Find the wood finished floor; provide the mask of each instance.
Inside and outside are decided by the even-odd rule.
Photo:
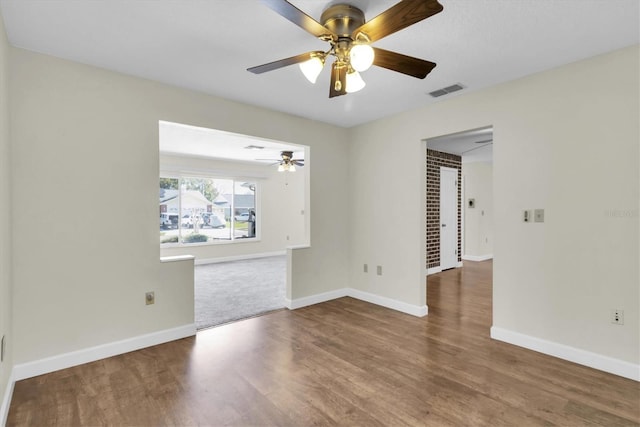
[[[428,295],[429,315],[421,319],[346,297],[295,311],[286,310],[199,332],[197,336],[33,378],[16,383],[7,425],[211,425],[307,426],[316,425],[383,426],[528,426],[547,425],[570,426],[640,426],[640,387],[639,383],[489,339],[491,312],[491,261],[477,263],[465,262],[465,267],[429,277]]]

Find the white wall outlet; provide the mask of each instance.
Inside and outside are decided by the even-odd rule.
[[[382,266],[377,266],[377,275],[380,275],[381,277],[382,273]]]
[[[535,209],[534,212],[534,221],[540,223],[544,222],[544,209]]]
[[[146,292],[145,297],[145,301],[146,305],[150,305],[155,303],[155,296],[154,292]]]
[[[363,272],[366,273],[368,272],[368,264],[365,263],[363,267]]]
[[[611,309],[611,323],[619,325],[623,325],[624,323],[624,311],[619,309]]]

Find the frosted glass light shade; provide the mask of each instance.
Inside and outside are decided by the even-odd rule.
[[[370,68],[374,61],[375,53],[372,47],[368,45],[362,44],[359,45],[355,45],[351,47],[349,55],[350,55],[350,64],[352,68],[359,72],[365,71]]]
[[[300,69],[306,78],[313,84],[315,84],[316,80],[323,68],[324,62],[320,57],[315,56],[310,59],[306,61],[299,64]]]
[[[347,73],[346,78],[346,93],[353,93],[358,91],[364,88],[366,84],[358,72],[354,70],[354,71]]]
[[[297,170],[296,169],[293,163],[281,163],[278,167],[278,172],[294,172]]]

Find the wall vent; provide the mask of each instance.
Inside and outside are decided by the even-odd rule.
[[[464,85],[458,83],[429,93],[433,98],[442,96],[464,89]]]

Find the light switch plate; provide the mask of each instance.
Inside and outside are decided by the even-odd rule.
[[[534,212],[534,221],[537,222],[541,223],[544,222],[544,209],[535,209]]]

